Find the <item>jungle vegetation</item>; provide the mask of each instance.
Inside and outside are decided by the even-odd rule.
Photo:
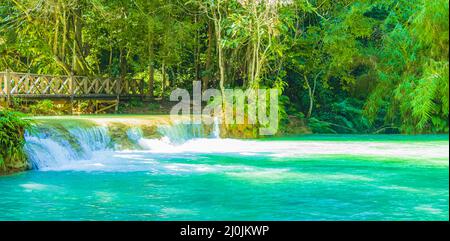
[[[31,121],[23,118],[23,114],[15,112],[7,111],[0,111],[0,157],[0,174],[7,173],[13,171],[22,171],[27,169],[28,167],[27,157],[26,156],[23,148],[25,143],[24,134],[25,130],[31,127]]]
[[[9,69],[18,72],[89,75],[128,78],[142,78],[146,80],[153,96],[166,98],[173,88],[190,88],[193,80],[202,81],[202,87],[235,88],[275,87],[282,91],[280,112],[284,123],[292,116],[306,119],[310,128],[316,133],[448,133],[449,97],[448,61],[449,53],[449,2],[445,0],[127,0],[0,0],[0,70]]]

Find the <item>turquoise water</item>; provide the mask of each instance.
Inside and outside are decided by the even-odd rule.
[[[449,220],[449,145],[448,136],[372,136],[342,135],[338,136],[309,136],[246,141],[227,139],[193,139],[181,144],[172,144],[167,140],[140,139],[140,150],[95,150],[87,157],[53,161],[41,166],[36,170],[0,178],[0,220]],[[58,157],[65,158],[62,151]]]

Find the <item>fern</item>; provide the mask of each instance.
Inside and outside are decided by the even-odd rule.
[[[412,113],[413,117],[418,119],[417,127],[418,125],[419,130],[423,130],[428,123],[429,123],[432,116],[438,114],[440,109],[436,102],[443,98],[448,105],[448,97],[446,100],[444,96],[439,99],[439,95],[442,92],[437,89],[444,84],[441,83],[446,81],[448,86],[448,63],[441,63],[433,62],[426,66],[423,77],[419,82],[416,88],[411,94],[411,99]],[[444,115],[448,116],[448,107],[443,109]]]

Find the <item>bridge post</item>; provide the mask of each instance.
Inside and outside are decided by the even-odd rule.
[[[10,70],[8,69],[7,68],[4,77],[4,82],[6,97],[6,101],[7,107],[9,107],[11,102],[10,83]]]
[[[74,85],[73,81],[74,83],[73,73],[71,73],[69,77],[69,86],[70,102],[70,115],[74,114],[73,113],[73,107],[74,91]]]
[[[118,78],[120,79],[117,79],[116,84],[116,92],[117,96],[116,97],[116,101],[115,112],[117,113],[119,109],[120,96],[122,88],[122,78]]]

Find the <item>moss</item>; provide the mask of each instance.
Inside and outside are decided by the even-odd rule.
[[[146,138],[159,138],[162,136],[158,133],[156,125],[140,125],[136,126],[134,125],[126,124],[119,122],[112,122],[107,125],[109,134],[112,141],[118,148],[123,149],[135,149],[140,148],[128,137],[128,132],[131,128],[138,127],[142,132],[142,136]]]
[[[127,132],[130,128],[130,126],[122,123],[110,123],[108,126],[108,132],[112,141],[115,145],[119,146],[120,149],[132,149],[136,148],[136,144],[131,141],[128,137]]]
[[[69,132],[64,123],[53,123],[50,125],[43,125],[35,126],[34,129],[35,131],[39,131],[39,133],[44,133],[44,134],[52,137],[52,139],[64,141],[67,141],[71,148],[77,152],[83,151],[82,150],[82,148],[80,144],[76,138]]]
[[[232,125],[223,125],[221,129],[222,137],[229,138],[236,138],[249,139],[258,138],[258,127],[257,125],[243,124],[234,124]]]
[[[143,133],[143,137],[148,138],[158,138],[162,137],[160,133],[157,131],[158,127],[159,126],[153,125],[144,125],[140,127]]]
[[[243,124],[233,124],[231,125],[223,125],[221,128],[221,137],[228,138],[253,139],[256,138],[263,138],[259,134],[259,125]],[[276,136],[296,135],[307,134],[311,134],[312,132],[305,123],[304,119],[293,116],[289,116],[286,124],[280,126]]]
[[[55,140],[59,140],[65,144],[71,145],[71,148],[77,152],[82,152],[83,149],[79,141],[69,130],[73,128],[89,128],[93,127],[98,126],[97,124],[88,120],[71,120],[69,119],[62,121],[59,119],[47,119],[43,120],[35,120],[35,124],[31,130],[32,134],[38,135],[36,134],[48,136]]]

